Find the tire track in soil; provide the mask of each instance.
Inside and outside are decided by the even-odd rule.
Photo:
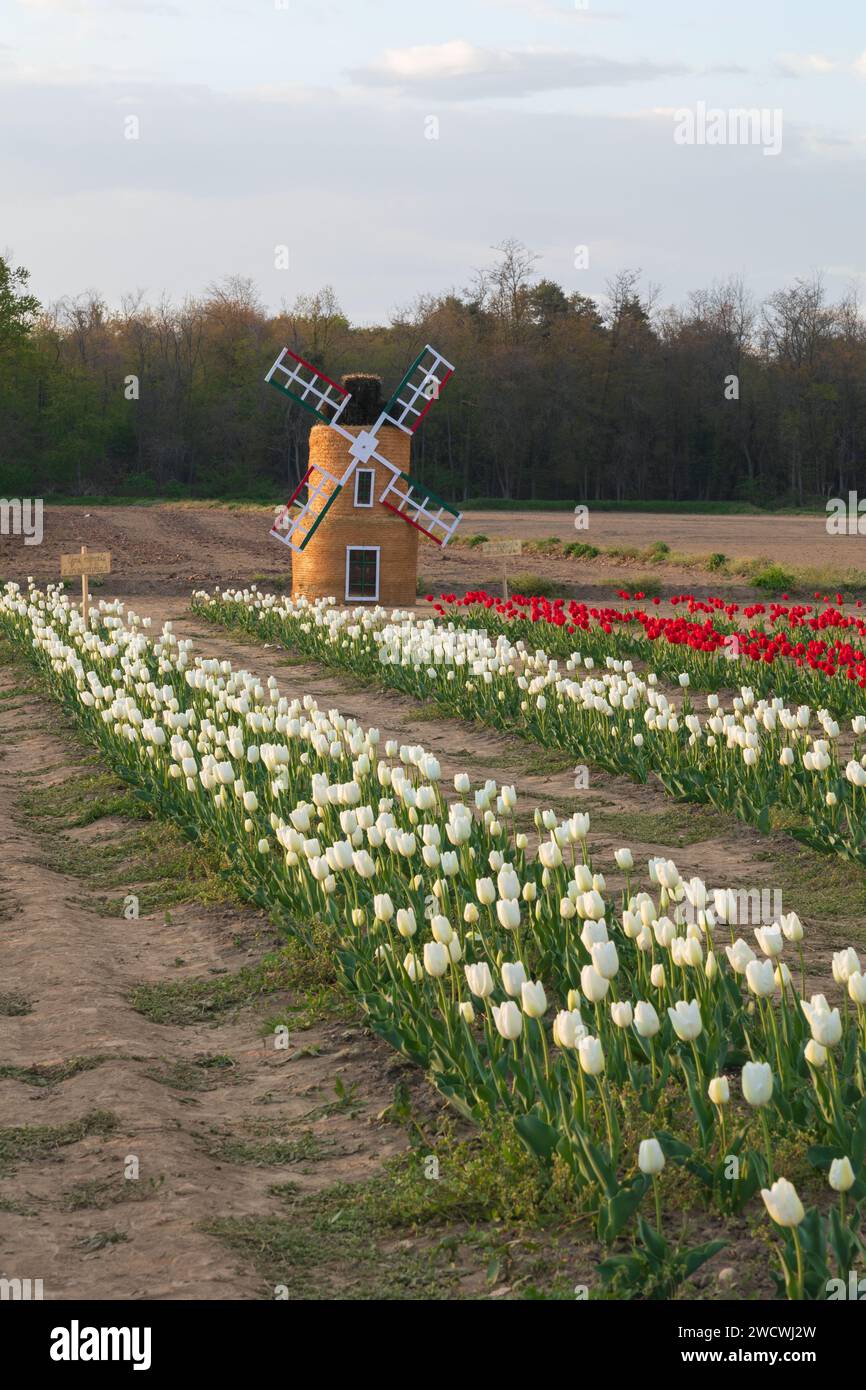
[[[0,1170],[0,1276],[43,1280],[45,1298],[178,1299],[251,1299],[268,1295],[252,1267],[198,1227],[214,1217],[279,1214],[269,1187],[292,1180],[304,1192],[373,1176],[386,1158],[404,1147],[402,1132],[371,1121],[393,1098],[395,1056],[387,1046],[343,1021],[320,1023],[293,1038],[288,1051],[278,1051],[259,1037],[259,1021],[290,1004],[291,994],[275,994],[215,1021],[184,1025],[154,1023],[131,1008],[128,992],[140,984],[203,978],[254,964],[277,942],[263,916],[249,909],[173,907],[169,926],[158,913],[127,922],[82,906],[83,881],[46,867],[40,839],[15,810],[21,791],[47,788],[75,774],[76,755],[67,743],[41,726],[46,706],[30,694],[0,701],[0,838],[5,847],[1,892],[9,914],[2,924],[2,991],[30,1000],[30,1013],[0,1017],[0,1065],[27,1067],[75,1058],[108,1059],[47,1088],[0,1076],[0,1127],[68,1125],[100,1110],[116,1116],[116,1129],[106,1139],[94,1133],[37,1157],[23,1158]],[[244,1137],[250,1123],[265,1119],[269,1134],[290,1140],[310,1131],[317,1140],[315,1161],[263,1167],[225,1161],[207,1150],[219,1136]],[[146,1072],[225,1053],[237,1061],[227,1078],[211,1072],[214,1088],[189,1094],[159,1083]],[[121,1200],[103,1210],[65,1207],[70,1190],[83,1183],[106,1182],[128,1197],[122,1166],[131,1153],[141,1162],[136,1200]],[[353,1106],[306,1121],[303,1116],[333,1099],[337,1077],[353,1095]],[[95,1251],[79,1244],[108,1229],[126,1238]],[[9,667],[0,669],[0,693],[11,690],[15,678]],[[105,832],[106,821],[74,833],[76,840]]]

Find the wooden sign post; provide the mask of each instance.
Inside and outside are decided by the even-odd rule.
[[[508,592],[507,557],[522,554],[522,541],[502,538],[482,542],[481,548],[484,554],[498,555],[502,557],[503,567],[503,598],[507,602],[509,596]]]
[[[111,573],[111,552],[90,552],[86,545],[82,545],[79,553],[61,554],[61,578],[81,577],[82,589],[81,611],[83,622],[87,626],[89,614],[89,576]]]

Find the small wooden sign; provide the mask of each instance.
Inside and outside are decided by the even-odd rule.
[[[508,538],[498,538],[481,543],[481,550],[486,554],[499,556],[502,560],[503,570],[503,596],[506,602],[509,596],[508,589],[507,560],[509,556],[519,556],[522,552],[522,541]]]
[[[84,544],[79,553],[67,553],[60,556],[62,578],[81,577],[82,587],[81,613],[83,621],[87,626],[89,614],[89,591],[88,580],[90,575],[111,573],[111,552],[90,552]]]
[[[61,554],[61,577],[66,578],[82,576],[107,574],[111,572],[111,552],[90,552],[84,545],[79,553]]]
[[[482,543],[481,550],[486,554],[506,556],[513,556],[522,554],[522,540],[517,539],[497,538]]]

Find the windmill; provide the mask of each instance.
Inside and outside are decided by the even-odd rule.
[[[363,467],[368,473],[376,463],[384,470],[385,485],[378,498],[380,505],[441,546],[448,545],[463,515],[430,490],[414,484],[407,472],[385,454],[380,441],[383,429],[392,426],[411,439],[454,372],[454,367],[431,346],[426,344],[372,424],[359,429],[340,423],[353,394],[285,346],[265,376],[265,381],[315,415],[319,421],[347,443],[348,449],[328,450],[329,461],[336,456],[338,465],[329,469],[321,459],[313,460],[313,435],[311,441],[310,465],[285,507],[280,512],[270,534],[299,554],[304,551],[356,470]],[[367,508],[372,502],[357,504]]]

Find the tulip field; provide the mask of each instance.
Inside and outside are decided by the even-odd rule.
[[[324,662],[377,678],[389,687],[438,704],[447,712],[506,729],[644,783],[652,773],[674,797],[711,804],[766,830],[775,811],[789,817],[794,834],[812,847],[866,865],[866,714],[854,715],[846,728],[824,707],[788,706],[779,695],[758,696],[752,686],[743,685],[737,695],[711,689],[700,713],[691,700],[692,672],[680,668],[666,690],[655,671],[636,672],[632,660],[614,657],[616,634],[604,634],[593,655],[574,648],[558,657],[507,633],[400,612],[350,610],[262,595],[254,589],[193,596],[194,611],[309,654]]]
[[[422,1070],[469,1124],[491,1114],[508,1119],[538,1165],[556,1175],[602,1246],[599,1280],[614,1298],[671,1296],[725,1247],[729,1223],[747,1218],[772,1236],[780,1297],[820,1299],[866,1257],[862,1228],[866,1191],[866,975],[851,947],[827,960],[827,994],[805,995],[802,925],[794,910],[745,934],[736,921],[735,883],[706,883],[664,856],[639,867],[626,845],[604,863],[595,851],[589,814],[534,807],[527,832],[514,788],[458,773],[446,786],[437,759],[420,746],[400,746],[307,696],[281,696],[277,681],[195,653],[191,643],[110,601],[93,608],[88,627],[60,590],[7,585],[0,596],[0,628],[115,771],[192,838],[221,845],[240,890],[303,942],[315,927],[329,932],[342,984],[377,1033]],[[712,691],[698,714],[683,670],[666,694],[661,679],[602,649],[553,655],[462,621],[291,603],[249,591],[194,595],[195,612],[359,672],[455,712],[581,753],[642,781],[654,772],[674,795],[715,801],[758,825],[774,805],[798,817],[813,845],[863,861],[864,720],[843,730],[827,709],[789,708],[780,697],[744,688],[732,699]],[[705,1215],[706,1238],[685,1242],[666,1213],[662,1172],[678,1171]]]
[[[582,602],[515,596],[506,602],[481,591],[427,597],[437,615],[462,624],[483,625],[492,635],[511,634],[514,639],[542,645],[554,656],[569,655],[576,644],[596,659],[625,656],[651,663],[656,674],[675,679],[685,671],[696,688],[712,691],[731,682],[733,672],[742,671],[756,694],[781,696],[786,702],[825,705],[837,716],[856,715],[862,708],[866,677],[866,623],[860,599],[846,613],[842,595],[815,597],[816,603],[752,603],[744,606],[718,597],[698,599],[692,594],[674,595],[670,601],[674,616],[660,615],[656,598],[649,609],[641,603],[645,595],[619,590],[619,599],[630,607],[591,607]]]

